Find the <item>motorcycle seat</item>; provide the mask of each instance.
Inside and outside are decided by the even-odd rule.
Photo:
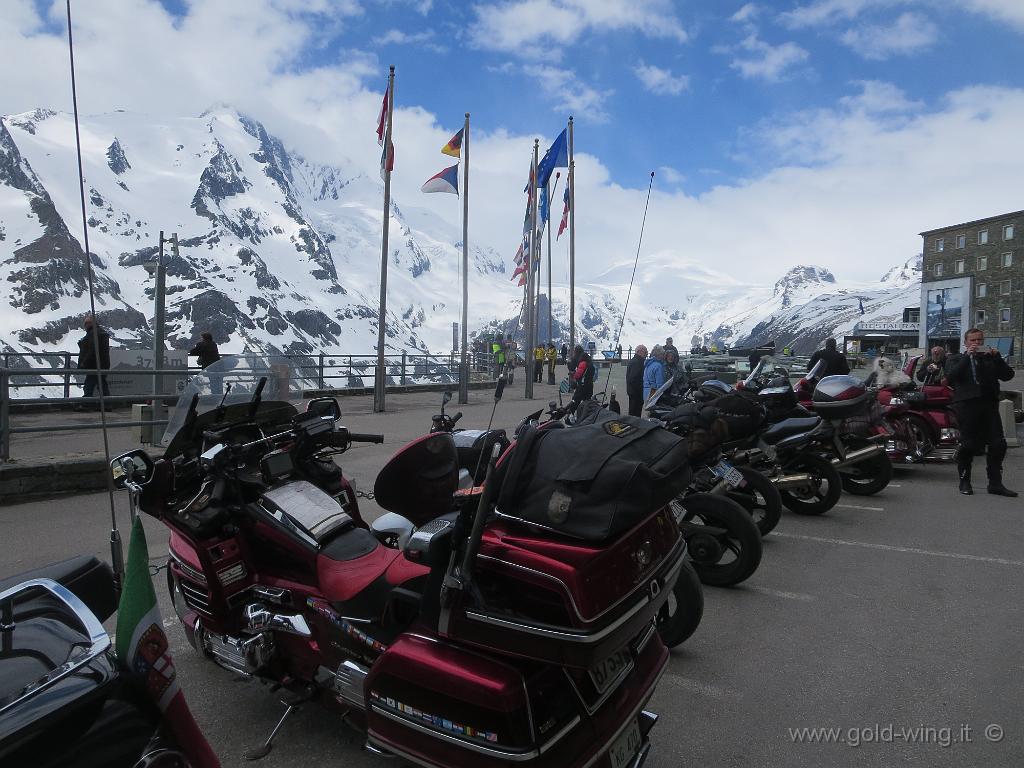
[[[787,437],[810,431],[820,423],[819,417],[811,417],[809,418],[792,418],[786,419],[771,426],[762,436],[765,442],[770,445],[774,445]]]
[[[113,579],[113,571],[109,565],[93,556],[82,555],[28,571],[0,580],[0,593],[29,579],[46,578],[51,579],[61,584],[78,597],[96,616],[102,623],[115,613],[118,603],[118,596]]]

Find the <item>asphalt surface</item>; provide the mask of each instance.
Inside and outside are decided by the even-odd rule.
[[[648,767],[713,766],[1018,766],[1024,764],[1024,610],[1024,502],[986,495],[981,480],[975,497],[958,496],[950,465],[901,467],[890,487],[874,497],[843,496],[837,508],[821,518],[788,514],[765,540],[763,565],[746,583],[733,589],[707,588],[705,618],[694,636],[676,651],[649,708],[661,714]],[[193,654],[176,624],[166,621],[181,683],[192,709],[225,766],[246,765],[241,753],[265,740],[284,708],[261,684],[237,679]],[[9,574],[86,551],[108,559],[110,507],[105,493],[0,507],[0,574]],[[311,705],[296,711],[279,734],[274,751],[260,763],[268,768],[334,764],[357,767],[385,764],[361,749],[362,738],[332,714]],[[383,415],[351,413],[351,428],[392,434],[384,446],[358,447],[339,462],[366,489],[388,456],[411,434],[424,431],[432,408],[426,401]],[[166,529],[146,517],[151,559],[156,566],[166,561]],[[1024,489],[1024,449],[1008,454],[1006,484]],[[499,405],[499,424],[510,427],[534,405],[513,401]],[[466,427],[485,425],[490,406],[482,394],[466,410]],[[833,728],[840,743],[803,743],[804,728]],[[161,571],[155,581],[164,617],[173,617]],[[123,534],[127,537],[127,504],[122,495],[116,507]]]

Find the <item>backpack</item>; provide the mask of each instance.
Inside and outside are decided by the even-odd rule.
[[[527,428],[503,459],[493,480],[499,487],[497,507],[503,513],[586,541],[603,541],[625,533],[686,489],[691,479],[687,442],[652,421],[616,414],[602,408],[595,411],[585,422],[569,428]]]

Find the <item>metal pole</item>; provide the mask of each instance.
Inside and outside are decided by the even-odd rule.
[[[63,355],[64,366],[65,370],[64,377],[64,396],[66,399],[70,399],[70,385],[71,375],[68,369],[70,369],[70,352],[65,352]]]
[[[164,236],[161,230],[159,254],[156,273],[154,338],[154,371],[164,370],[165,335],[165,284],[166,268],[164,262]],[[162,395],[162,374],[154,374],[154,395]],[[179,258],[177,236],[175,232],[171,240],[174,257]],[[154,411],[153,418],[159,418],[158,414]],[[154,407],[158,406],[155,401]]]
[[[552,290],[552,236],[551,232],[552,226],[552,207],[554,203],[552,196],[557,194],[557,174],[554,189],[548,197],[547,244],[548,244],[547,273],[548,332],[548,345],[553,344],[553,313]],[[555,385],[554,367],[549,365],[547,381],[549,385]],[[548,355],[545,351],[545,360]]]
[[[462,278],[463,286],[462,307],[461,350],[458,404],[468,404],[469,379],[468,346],[468,231],[469,167],[470,114],[466,111],[463,138],[463,169],[464,173],[463,184],[463,251]]]
[[[535,372],[534,348],[535,344],[536,320],[536,313],[534,305],[534,287],[536,282],[534,278],[534,265],[537,254],[538,245],[537,228],[538,209],[537,202],[537,170],[539,154],[539,140],[535,139],[533,166],[533,171],[530,177],[531,188],[530,193],[532,202],[530,248],[527,257],[527,324],[525,336],[525,370],[526,368],[525,399],[532,399],[534,395],[533,387]]]
[[[319,355],[319,385],[321,390],[326,389],[326,385],[324,376],[325,362],[325,355],[321,352]]]
[[[406,369],[407,361],[407,353],[405,349],[402,352],[401,365],[400,382],[403,387],[406,383],[407,367]]]
[[[575,336],[574,288],[575,278],[575,264],[574,260],[575,246],[575,191],[573,145],[573,133],[574,121],[571,115],[568,121],[568,156],[569,166],[568,173],[569,195],[569,319],[570,330],[569,354],[572,355],[576,345]]]
[[[9,400],[10,396],[8,374],[8,370],[5,366],[0,372],[0,462],[6,462],[10,460],[10,431],[9,408]]]
[[[386,376],[387,374],[385,360],[387,273],[389,253],[388,246],[390,211],[390,190],[391,182],[390,157],[392,146],[392,136],[395,68],[393,64],[389,68],[388,97],[388,108],[384,147],[384,204],[380,286],[378,321],[377,363],[375,371],[374,398],[374,412],[383,412],[385,408]]]

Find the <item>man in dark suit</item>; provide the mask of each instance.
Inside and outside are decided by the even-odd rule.
[[[1009,381],[1015,374],[997,350],[985,346],[984,331],[973,327],[964,334],[965,348],[963,353],[950,356],[946,363],[945,372],[948,385],[954,389],[953,406],[957,416],[960,433],[960,445],[958,451],[959,492],[965,495],[972,495],[971,474],[973,457],[985,453],[988,482],[987,493],[1015,498],[1017,493],[1006,488],[1002,481],[1002,464],[1007,448],[998,409],[1000,381]]]

